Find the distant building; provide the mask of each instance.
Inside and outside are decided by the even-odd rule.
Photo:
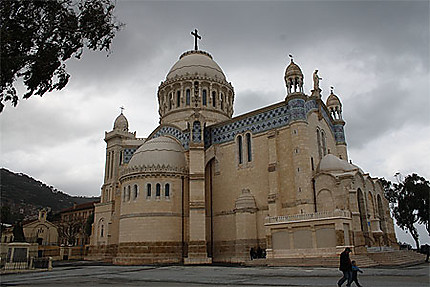
[[[13,242],[13,226],[10,224],[1,223],[1,243],[8,243]]]
[[[100,201],[87,202],[89,203],[76,204],[72,207],[64,209],[59,212],[60,218],[56,224],[58,228],[60,239],[60,244],[66,246],[81,246],[89,244],[89,238],[85,232],[85,228],[88,218],[94,214],[94,206]]]
[[[356,253],[366,252],[366,247],[395,245],[397,241],[388,204],[379,181],[348,161],[341,101],[332,90],[326,101],[323,101],[317,71],[313,75],[314,84],[309,96],[304,90],[304,74],[292,58],[283,75],[287,93],[283,101],[232,118],[235,91],[222,70],[209,53],[199,50],[184,52],[172,67],[158,89],[160,124],[146,139],[136,137],[136,132],[130,132],[128,122],[122,111],[114,122],[113,130],[105,133],[106,151],[105,173],[100,202],[95,208],[95,216],[89,258],[110,260],[116,264],[176,263],[197,264],[216,262],[243,262],[248,260],[251,247],[265,249],[269,258],[336,255],[347,246],[353,248]]]

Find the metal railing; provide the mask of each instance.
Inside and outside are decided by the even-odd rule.
[[[0,270],[3,271],[18,271],[22,270],[41,269],[51,269],[52,267],[52,257],[48,257],[38,258],[31,257],[31,258],[14,262],[7,261],[6,258],[0,258]]]

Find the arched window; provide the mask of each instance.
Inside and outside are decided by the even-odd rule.
[[[173,101],[172,97],[172,93],[170,93],[169,96],[169,109],[172,109]]]
[[[190,89],[187,89],[186,92],[186,105],[189,106],[190,104]]]
[[[220,105],[222,110],[224,109],[224,95],[221,93],[220,101]]]
[[[176,107],[180,107],[180,91],[177,91],[176,103]]]
[[[238,158],[239,164],[242,164],[243,162],[243,152],[242,141],[242,137],[240,134],[237,138],[238,152]]]
[[[212,93],[212,103],[213,107],[216,107],[216,93],[214,90]]]
[[[157,183],[156,186],[156,197],[160,197],[161,193],[161,187],[160,183]]]
[[[326,138],[324,131],[321,131],[322,148],[324,150],[322,150],[324,157],[327,153]]]
[[[135,200],[138,196],[138,187],[135,183],[133,193],[133,199]]]
[[[320,131],[321,130],[317,129],[317,142],[318,148],[319,158],[322,159],[321,141],[321,138]]]
[[[251,135],[252,134],[248,133],[246,135],[247,152],[247,161],[250,162],[252,161],[252,150]]]
[[[145,196],[150,197],[151,197],[152,189],[151,191],[152,188],[151,183],[148,183],[147,186],[147,195]]]
[[[100,237],[104,237],[104,220],[105,219],[101,218],[98,223],[99,235]]]
[[[167,183],[165,185],[165,191],[164,191],[166,199],[167,198],[169,198],[170,194],[170,185],[171,184]]]
[[[207,91],[205,90],[203,90],[202,95],[202,103],[205,107],[207,104]]]
[[[127,196],[126,200],[129,201],[130,199],[131,190],[130,186],[127,186]]]

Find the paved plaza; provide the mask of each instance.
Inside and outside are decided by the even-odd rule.
[[[341,277],[341,272],[334,268],[288,267],[250,267],[228,266],[119,266],[78,263],[78,264],[58,266],[51,271],[41,272],[33,272],[17,274],[2,274],[1,279],[1,286],[136,286],[206,286],[292,286],[296,287],[307,286],[336,287],[337,280]],[[429,286],[429,263],[413,266],[400,268],[364,268],[364,273],[359,275],[359,282],[366,287],[376,286],[381,287],[391,287],[395,286],[404,287],[418,287]]]

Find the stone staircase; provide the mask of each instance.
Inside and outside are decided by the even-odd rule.
[[[378,266],[379,264],[366,254],[352,254],[350,257],[351,259],[356,261],[357,266],[362,267],[371,267]]]
[[[408,250],[399,250],[401,251],[381,252],[368,253],[367,256],[371,258],[373,261],[377,262],[379,266],[407,266],[419,264],[425,262],[426,255],[414,251]]]
[[[328,257],[313,257],[291,258],[285,258],[263,259],[249,260],[244,264],[247,266],[298,266],[321,267],[337,267],[339,263],[339,259],[338,256],[332,256]]]
[[[393,266],[409,266],[419,264],[424,262],[426,257],[425,255],[412,251],[400,250],[402,251],[395,250],[391,251],[372,252],[364,254],[351,254],[351,260],[356,260],[358,267],[374,267],[378,266],[382,267]],[[312,257],[290,258],[261,259],[249,260],[243,264],[247,266],[296,266],[319,267],[339,267],[339,256],[329,256],[327,257]]]

